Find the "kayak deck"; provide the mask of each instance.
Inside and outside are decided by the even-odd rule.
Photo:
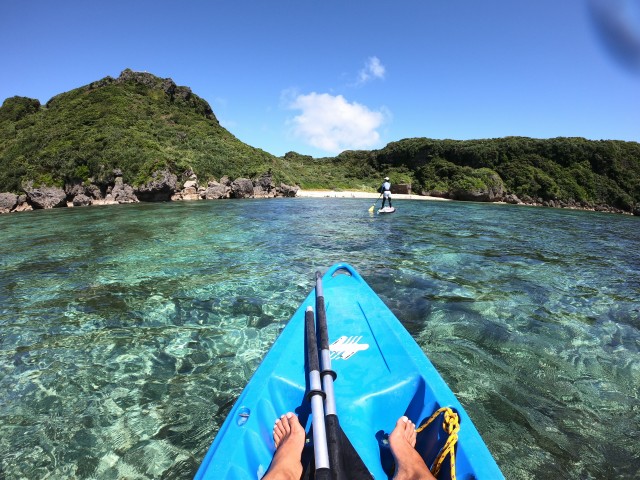
[[[333,370],[338,374],[334,384],[337,412],[341,427],[375,479],[388,478],[389,472],[383,469],[392,459],[383,434],[390,433],[399,417],[406,415],[417,425],[442,406],[450,407],[459,414],[460,428],[456,450],[456,470],[458,478],[499,479],[503,476],[467,414],[439,374],[407,331],[356,271],[349,264],[336,264],[322,277]],[[305,365],[304,330],[304,312],[309,305],[315,308],[315,298],[313,290],[290,320],[241,394],[218,433],[196,475],[196,479],[261,478],[268,468],[275,450],[272,434],[274,420],[289,411],[294,411],[307,431],[311,423],[309,402],[305,397],[308,387]],[[430,463],[446,440],[447,435],[442,428],[427,429],[430,439],[419,439],[419,448],[432,450],[425,453]],[[441,472],[439,478],[450,478],[448,465]]]

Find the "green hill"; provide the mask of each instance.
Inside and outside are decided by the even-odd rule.
[[[381,150],[370,152],[344,152],[333,161],[351,165],[351,171],[364,171],[388,172],[398,180],[414,183],[414,191],[423,191],[463,199],[468,192],[494,190],[501,187],[504,193],[516,195],[526,201],[550,201],[565,202],[580,206],[608,205],[628,212],[640,204],[640,143],[609,140],[596,141],[577,138],[534,139],[523,137],[507,137],[496,139],[459,141],[451,140],[435,140],[423,138],[407,139],[391,143]]]
[[[110,175],[114,168],[122,169],[125,183],[136,185],[145,182],[153,171],[168,168],[177,174],[191,168],[200,178],[227,175],[233,178],[243,176],[253,177],[272,168],[283,175],[282,160],[241,142],[219,124],[209,105],[187,88],[177,86],[169,79],[162,79],[149,74],[125,70],[116,80],[110,77],[54,97],[42,107],[37,100],[20,97],[8,98],[0,109],[0,191],[20,191],[23,180],[34,180],[36,184],[57,185],[86,181],[91,177],[97,183]]]
[[[121,169],[125,183],[135,186],[146,183],[155,171],[167,169],[176,174],[191,170],[203,181],[224,176],[254,178],[270,170],[275,181],[299,185],[303,188],[351,189],[375,191],[383,175],[390,175],[393,183],[411,183],[413,191],[457,199],[489,201],[519,199],[529,203],[584,207],[607,206],[627,212],[640,209],[640,143],[613,140],[595,141],[578,138],[535,139],[522,137],[462,141],[421,138],[404,139],[374,151],[346,151],[335,157],[317,159],[293,152],[277,157],[243,143],[220,125],[208,103],[184,87],[147,73],[125,70],[117,79],[109,77],[52,98],[44,106],[37,100],[21,97],[7,98],[0,109],[0,192],[21,193],[24,183],[31,181],[36,186],[60,186],[81,183],[107,184],[113,180],[113,169]]]

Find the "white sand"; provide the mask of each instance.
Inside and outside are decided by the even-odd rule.
[[[375,199],[379,197],[379,193],[353,191],[316,190],[305,190],[299,189],[296,195],[297,197],[312,198],[370,198]],[[400,199],[421,200],[450,201],[446,199],[438,197],[426,196],[411,194],[392,194],[392,200]]]

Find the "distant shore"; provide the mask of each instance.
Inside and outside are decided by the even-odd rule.
[[[372,192],[332,190],[306,190],[298,189],[295,196],[301,198],[343,198],[378,199],[381,194]],[[550,205],[538,203],[512,202],[506,202],[502,200],[501,201],[483,202],[493,204],[511,204],[525,206],[560,208],[564,208],[572,210],[592,211],[596,211],[604,213],[614,213],[640,216],[640,208],[633,212],[628,212],[605,206],[597,206],[592,208],[588,208],[572,205],[573,206]],[[443,201],[458,201],[451,199],[429,196],[410,194],[392,194],[392,200],[420,200]]]
[[[355,191],[317,190],[305,190],[299,189],[296,194],[296,197],[309,198],[370,198],[375,199],[380,197],[379,193]],[[450,201],[452,200],[439,197],[427,196],[411,194],[392,194],[392,199],[426,200],[443,201]]]

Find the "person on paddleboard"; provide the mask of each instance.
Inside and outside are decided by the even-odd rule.
[[[389,177],[385,177],[383,182],[379,190],[381,194],[382,192],[383,198],[382,203],[382,207],[384,210],[385,204],[385,203],[388,199],[389,207],[392,207],[391,198],[391,186]]]

